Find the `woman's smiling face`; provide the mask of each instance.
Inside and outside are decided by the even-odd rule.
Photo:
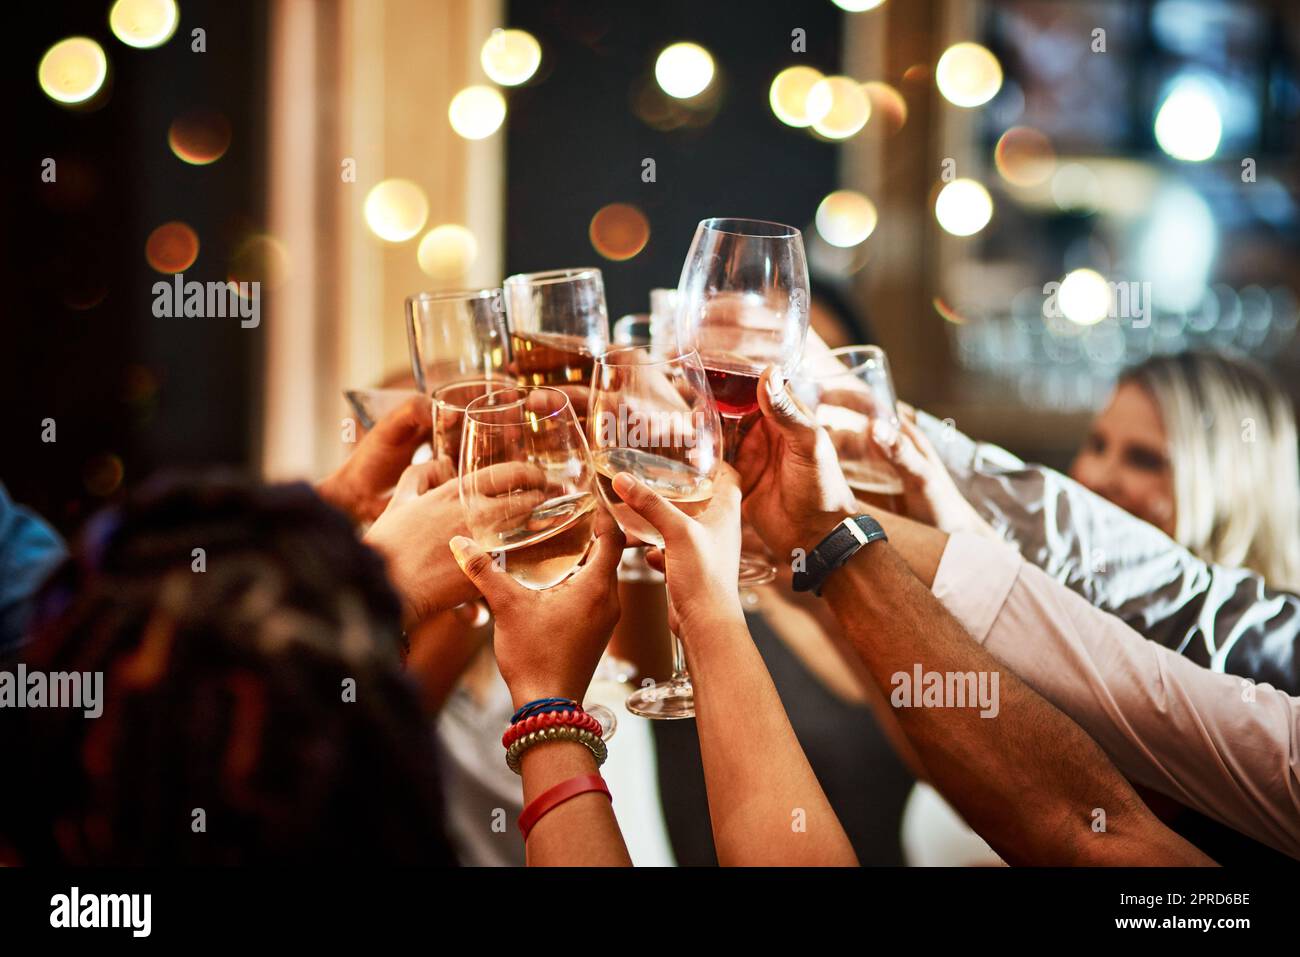
[[[1092,423],[1089,434],[1071,466],[1070,475],[1081,484],[1132,514],[1154,525],[1173,537],[1176,517],[1173,478],[1165,427],[1156,401],[1142,386],[1125,381],[1118,386],[1107,406]]]

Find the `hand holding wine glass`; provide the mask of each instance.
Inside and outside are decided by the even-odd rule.
[[[379,420],[364,436],[348,459],[317,486],[318,494],[332,505],[346,512],[357,522],[374,521],[385,508],[395,485],[411,462],[416,449],[430,439],[432,426],[430,402],[427,398],[416,394]]]
[[[449,464],[438,459],[421,465],[410,466],[398,484],[399,492],[366,533],[364,540],[386,559],[390,578],[403,601],[403,618],[408,628],[432,615],[455,607],[478,597],[476,590],[460,573],[447,546],[450,537],[467,532],[454,479],[420,492],[435,472],[449,471]]]
[[[727,462],[734,462],[741,440],[758,418],[757,392],[759,373],[768,365],[776,365],[788,376],[799,364],[809,323],[809,279],[800,230],[777,223],[744,219],[706,219],[699,224],[682,271],[677,298],[677,335],[680,348],[698,351],[725,427]],[[742,554],[739,581],[744,586],[772,581],[776,571],[766,556]]]
[[[768,368],[760,378],[759,397],[762,420],[746,435],[736,460],[744,500],[743,511],[746,518],[776,555],[787,561],[795,548],[812,549],[844,515],[857,512],[855,498],[840,468],[833,443],[825,429],[818,426],[809,410],[787,389],[784,376],[776,368]]]
[[[612,483],[628,509],[656,531],[664,546],[647,550],[647,562],[666,576],[670,599],[670,627],[689,646],[706,639],[716,623],[743,620],[743,611],[735,585],[741,544],[739,476],[733,468],[721,463],[712,486],[712,496],[704,510],[689,515],[630,473],[621,472]]]
[[[626,541],[610,516],[596,509],[594,543],[583,567],[556,586],[540,590],[523,585],[504,572],[493,556],[468,537],[456,537],[450,544],[467,582],[485,597],[495,617],[494,648],[501,672],[516,706],[541,698],[555,696],[582,699],[619,616],[617,568]]]

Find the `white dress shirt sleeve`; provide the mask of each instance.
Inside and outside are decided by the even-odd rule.
[[[1300,701],[1268,685],[1204,669],[1171,650],[1147,640],[1118,619],[1098,609],[1032,565],[1006,544],[964,533],[949,537],[932,591],[975,639],[1025,682],[1087,731],[1129,779],[1154,788],[1292,857],[1300,858]]]

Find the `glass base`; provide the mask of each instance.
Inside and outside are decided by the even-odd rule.
[[[693,689],[688,679],[675,678],[665,682],[661,682],[653,686],[641,688],[628,697],[626,705],[629,712],[647,718],[659,720],[671,720],[695,717]]]
[[[766,559],[760,556],[747,553],[742,553],[740,557],[738,583],[742,587],[751,587],[768,583],[776,580],[776,568]]]
[[[602,740],[609,741],[614,735],[617,728],[617,718],[612,710],[601,704],[588,704],[584,702],[583,709],[586,713],[595,718],[602,728]]]

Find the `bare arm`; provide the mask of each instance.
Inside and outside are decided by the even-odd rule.
[[[794,733],[773,682],[740,614],[728,621],[698,629],[712,633],[683,636],[690,649],[690,668],[697,690],[696,717],[716,850],[720,864],[751,866],[857,866],[858,860]]]
[[[983,674],[1000,679],[997,718],[981,718],[981,708],[898,707],[898,718],[932,779],[975,828],[1009,861],[1033,863],[1211,863],[1203,854],[1161,826],[1090,738],[974,642],[929,590],[945,547],[943,533],[880,513],[892,542],[868,545],[828,579],[824,592],[845,633],[881,690],[893,688],[895,674],[913,674],[917,665],[930,672]],[[736,461],[746,494],[746,515],[777,556],[806,554],[842,519],[860,512],[838,466],[831,439],[786,387],[778,369],[766,370],[757,393],[764,418],[747,436]],[[1107,808],[1107,831],[1093,833],[1091,811],[1100,805]]]
[[[740,546],[739,491],[729,469],[715,484],[714,497],[705,511],[692,519],[627,474],[616,476],[615,487],[622,500],[662,533],[667,548],[647,554],[652,564],[666,571],[674,625],[685,646],[695,689],[696,717],[715,844],[720,864],[747,866],[856,866],[857,858],[794,733],[769,673],[745,626],[735,584]]]
[[[926,672],[998,674],[999,701],[996,717],[982,718],[980,708],[897,707],[898,719],[938,787],[972,825],[1008,862],[1033,864],[1188,865],[1213,862],[1158,821],[1089,736],[975,643],[929,591],[947,538],[944,534],[885,514],[881,521],[898,541],[898,550],[886,544],[870,545],[828,580],[824,593],[844,631],[882,690],[888,693],[897,674],[912,675],[918,662]],[[1093,831],[1093,808],[1106,809],[1105,832]]]
[[[622,535],[606,513],[599,514],[595,540],[583,567],[565,582],[540,592],[525,588],[500,569],[490,556],[468,538],[456,537],[449,542],[457,563],[486,599],[496,618],[494,651],[516,708],[544,697],[562,697],[581,701],[619,615],[616,570],[625,542]],[[526,842],[527,861],[530,866],[630,866],[631,862],[609,798],[598,792],[586,792],[563,802],[537,820]],[[547,789],[577,776],[598,773],[593,753],[579,741],[547,741],[524,750],[521,760],[525,808]]]

